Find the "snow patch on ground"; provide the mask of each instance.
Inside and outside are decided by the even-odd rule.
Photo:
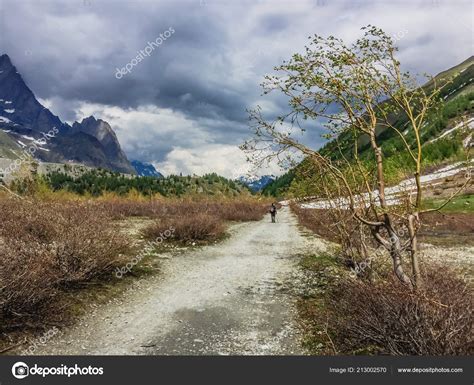
[[[467,170],[471,167],[462,167],[463,162],[458,162],[442,168],[432,173],[420,176],[420,183],[434,185],[441,183],[442,182],[435,183],[434,181],[443,179]],[[401,203],[399,195],[404,192],[412,193],[416,191],[416,185],[415,178],[409,178],[399,183],[399,184],[385,189],[386,200],[388,205],[395,205]],[[311,202],[300,204],[301,208],[312,209],[329,209],[338,207],[341,208],[349,208],[350,199],[346,197],[342,197],[331,200],[318,200]],[[375,201],[378,206],[379,204],[379,194],[378,190],[375,190],[370,193],[365,193],[354,197],[355,205],[359,207],[362,206],[368,207],[371,199]],[[474,160],[470,160],[472,164]]]
[[[469,134],[463,141],[463,147],[466,148],[468,147],[471,142],[472,136],[472,134]]]
[[[448,135],[461,128],[465,128],[466,124],[469,129],[473,129],[474,127],[474,117],[472,117],[466,122],[461,122],[456,125],[452,128],[444,132],[438,137],[430,141],[431,142],[429,143],[434,142]]]
[[[471,82],[472,78],[467,81],[469,82],[465,82],[460,85],[460,86],[454,89],[449,93],[442,98],[445,100],[450,96],[459,90],[466,86],[467,83]]]

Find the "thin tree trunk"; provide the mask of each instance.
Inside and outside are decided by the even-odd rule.
[[[418,213],[409,216],[408,221],[408,228],[410,237],[411,247],[410,251],[414,283],[415,288],[419,289],[422,285],[422,280],[419,267],[418,258],[418,254],[417,237],[415,229],[415,224],[418,220]]]
[[[377,145],[375,131],[375,125],[370,137],[371,146],[375,154],[377,166],[377,180],[378,184],[380,205],[384,212],[384,220],[385,224],[384,226],[388,232],[390,239],[390,253],[393,263],[394,272],[400,281],[411,287],[414,285],[408,275],[404,271],[402,266],[401,251],[401,246],[399,238],[393,228],[391,219],[389,214],[386,212],[387,208],[385,193],[385,187],[383,169],[383,157],[381,148]]]

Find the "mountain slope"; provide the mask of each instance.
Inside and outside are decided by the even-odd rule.
[[[473,112],[474,88],[474,55],[458,65],[440,73],[433,78],[438,85],[443,85],[450,80],[452,82],[444,87],[440,94],[443,104],[441,110],[437,113],[431,112],[427,117],[427,123],[421,133],[423,141],[426,143],[435,139],[452,126],[456,124],[455,119],[464,115],[468,115]],[[379,126],[377,129],[377,137],[378,141],[381,145],[385,157],[388,157],[403,149],[402,139],[392,130]],[[351,158],[352,156],[352,135],[348,132],[344,132],[339,137],[337,141],[343,148],[346,143],[345,156]],[[409,121],[408,117],[402,114],[393,114],[390,122],[402,132],[406,130],[409,125]],[[324,154],[330,155],[333,160],[337,159],[341,156],[339,151],[336,148],[336,141],[331,141],[324,146],[321,150]],[[370,146],[368,135],[364,135],[359,138],[359,155],[363,158]],[[411,131],[405,134],[407,142],[414,144],[415,138]],[[428,91],[432,86],[432,80],[421,87]],[[390,103],[389,100],[383,103]]]
[[[17,153],[19,150],[19,145],[5,132],[1,130],[0,131],[0,158],[5,158],[15,160],[13,159],[18,159],[18,155]],[[0,120],[0,124],[1,126],[1,122]]]
[[[471,145],[472,139],[474,108],[474,55],[460,64],[438,74],[435,78],[438,84],[443,84],[447,81],[452,80],[442,91],[440,95],[443,101],[442,109],[436,113],[431,113],[428,120],[428,124],[422,130],[423,150],[423,156],[426,162],[440,162],[454,155],[465,147]],[[394,159],[400,157],[403,147],[402,139],[392,131],[379,128],[377,132],[378,143],[381,145],[384,157]],[[278,195],[285,194],[294,180],[294,176],[302,165],[292,170],[267,186],[263,192],[270,195]],[[336,141],[332,141],[325,144],[320,151],[335,161],[339,159],[341,155],[336,146]],[[352,139],[348,133],[342,133],[338,139],[339,144],[346,147],[344,154],[348,159],[352,159]],[[367,137],[361,137],[358,143],[359,155],[362,159],[371,155]],[[404,116],[394,115],[392,123],[403,132],[407,128],[408,119]],[[415,140],[408,132],[405,139],[410,142]],[[422,87],[429,89],[433,84],[429,82]],[[391,168],[397,168],[396,162],[394,161]],[[463,120],[466,124],[462,124]]]
[[[43,162],[67,163],[71,162],[80,163],[92,167],[98,167],[120,172],[135,174],[134,169],[121,149],[117,137],[108,123],[91,117],[85,119],[80,123],[76,122],[72,127],[63,122],[46,108],[40,104],[13,65],[8,55],[0,55],[0,129],[2,133],[0,140],[0,156],[11,159],[16,157],[30,155]]]

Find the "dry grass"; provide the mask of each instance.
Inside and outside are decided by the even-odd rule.
[[[51,306],[60,292],[70,287],[80,285],[102,275],[110,273],[116,265],[122,262],[123,257],[128,251],[128,240],[115,231],[109,215],[93,206],[80,202],[58,203],[34,201],[30,203],[13,199],[2,199],[0,203],[0,211],[2,218],[0,226],[0,316],[3,328],[8,327],[9,323],[16,324],[24,320],[32,321],[44,316],[42,310]]]

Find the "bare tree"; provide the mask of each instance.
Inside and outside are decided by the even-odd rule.
[[[241,146],[250,156],[250,160],[258,164],[277,158],[280,162],[289,162],[296,153],[318,165],[314,170],[321,173],[323,196],[330,202],[339,202],[333,209],[349,211],[354,219],[364,226],[366,231],[359,231],[362,239],[368,231],[373,240],[390,254],[395,275],[409,287],[420,287],[422,283],[418,259],[417,236],[422,208],[422,188],[420,179],[422,170],[422,129],[427,121],[427,113],[438,107],[440,91],[448,82],[439,85],[433,77],[426,86],[420,87],[415,78],[407,72],[402,72],[398,61],[395,56],[397,50],[391,38],[380,29],[370,25],[363,28],[364,36],[348,46],[342,40],[332,36],[325,38],[315,35],[304,54],[294,54],[291,60],[276,68],[277,75],[266,76],[263,84],[264,94],[279,91],[289,99],[290,113],[271,119],[264,117],[262,109],[258,107],[249,112],[253,137]],[[407,185],[399,195],[396,202],[390,202],[395,197],[387,195],[385,161],[377,133],[390,129],[400,138],[409,160],[405,166],[407,173],[413,175],[413,186]],[[316,119],[323,124],[327,137],[334,141],[322,151],[314,149],[304,144],[299,138],[301,133],[314,128]],[[362,141],[367,143],[371,155],[362,160],[358,154]],[[405,272],[402,262],[405,254],[411,262],[411,273]],[[407,123],[401,130],[394,117],[404,116]],[[361,243],[365,250],[365,239]]]

